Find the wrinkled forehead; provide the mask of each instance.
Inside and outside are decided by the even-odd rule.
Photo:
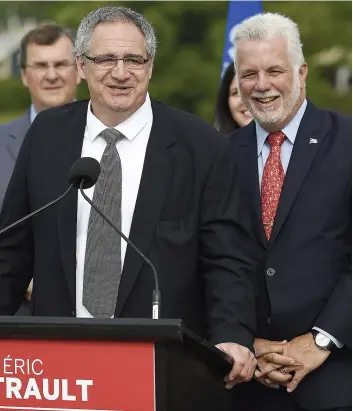
[[[276,37],[275,38],[264,40],[254,40],[242,39],[236,42],[236,62],[237,70],[242,70],[252,68],[263,68],[267,66],[279,65],[280,66],[287,66],[290,62],[286,37]]]

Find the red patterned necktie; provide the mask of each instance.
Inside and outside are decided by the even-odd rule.
[[[262,220],[267,238],[269,241],[272,229],[279,201],[284,179],[284,172],[281,160],[281,147],[286,138],[285,134],[281,132],[268,134],[267,140],[271,147],[270,153],[266,162],[263,173],[261,189]]]

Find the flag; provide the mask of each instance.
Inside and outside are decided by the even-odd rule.
[[[233,63],[234,53],[233,43],[234,33],[234,27],[245,19],[251,16],[262,12],[262,1],[229,1],[228,13],[228,17],[226,30],[224,51],[223,56],[222,71],[222,75],[227,66],[231,63]]]

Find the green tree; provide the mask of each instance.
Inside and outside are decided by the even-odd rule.
[[[213,115],[220,77],[228,4],[222,1],[178,1],[174,2],[164,1],[138,1],[134,2],[11,2],[0,3],[0,16],[9,15],[10,9],[19,11],[22,16],[35,16],[40,20],[48,18],[76,29],[81,20],[92,10],[99,6],[116,4],[130,7],[144,14],[155,25],[159,43],[150,90],[153,97],[166,103],[194,113],[213,123]],[[348,113],[352,110],[351,93],[340,95],[334,89],[326,74],[328,67],[334,68],[340,65],[348,65],[351,69],[351,26],[352,6],[351,2],[308,2],[274,2],[264,2],[265,11],[277,12],[293,18],[299,26],[305,54],[309,67],[309,75],[307,83],[309,98],[320,107],[329,108]],[[78,98],[88,97],[87,87],[83,85],[79,88]],[[318,53],[326,51],[325,59]],[[21,109],[24,103],[19,100],[18,104]],[[331,59],[330,65],[324,61]],[[333,58],[336,52],[338,57]]]

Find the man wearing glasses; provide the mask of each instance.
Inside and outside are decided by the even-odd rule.
[[[21,41],[19,61],[21,70],[21,75],[24,86],[28,88],[32,103],[28,111],[22,116],[10,122],[0,126],[0,209],[2,204],[8,183],[12,174],[16,159],[21,145],[29,127],[38,113],[43,110],[52,107],[65,104],[74,100],[77,86],[80,79],[72,53],[72,48],[74,40],[74,33],[69,29],[52,23],[39,26],[26,34]],[[26,315],[30,313],[30,303],[26,301],[20,310],[19,314]],[[30,300],[32,292],[32,282],[26,293],[26,299]]]
[[[234,240],[233,230],[237,223],[231,220],[233,204],[229,202],[231,186],[222,159],[226,143],[210,125],[193,115],[170,108],[150,98],[148,92],[156,50],[156,37],[152,25],[141,15],[127,8],[112,6],[94,10],[82,21],[78,29],[74,49],[79,75],[88,82],[90,101],[79,101],[41,113],[33,124],[23,145],[6,195],[0,220],[0,228],[6,225],[59,196],[68,186],[67,174],[72,164],[81,157],[93,157],[100,162],[101,171],[97,184],[85,192],[105,214],[156,265],[162,296],[162,318],[182,318],[186,325],[201,336],[210,339],[234,359],[234,367],[228,379],[234,382],[248,381],[253,375],[256,363],[252,352],[255,310],[250,279],[251,262],[245,259]],[[0,314],[12,314],[17,308],[19,297],[34,275],[34,315],[106,318],[116,317],[151,318],[151,298],[154,284],[152,271],[136,253],[105,222],[77,192],[72,192],[58,205],[32,219],[30,223],[0,238]],[[242,269],[238,271],[233,268],[240,259]]]

